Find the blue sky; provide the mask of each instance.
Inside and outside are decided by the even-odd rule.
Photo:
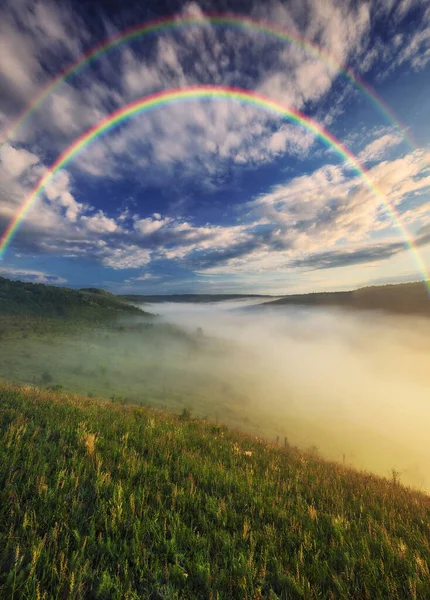
[[[258,108],[223,100],[192,100],[139,114],[84,149],[65,169],[58,173],[29,213],[0,264],[1,276],[79,287],[97,285],[118,293],[228,292],[277,294],[342,289],[372,284],[416,280],[423,276],[399,229],[388,216],[384,204],[337,155],[307,131]],[[245,13],[242,2],[148,2],[143,9],[124,2],[119,9],[106,1],[85,5],[57,1],[5,0],[0,11],[0,89],[0,128],[3,132],[41,87],[85,50],[115,32],[155,17],[197,15],[202,23],[187,29],[158,33],[112,50],[56,89],[13,136],[0,149],[0,232],[5,228],[32,187],[58,155],[83,132],[116,109],[151,93],[198,84],[230,85],[257,92],[307,114],[344,142],[366,167],[372,180],[398,211],[425,264],[430,265],[430,6],[422,0],[357,2],[311,1],[248,3]],[[203,15],[208,10],[226,11],[268,21],[316,43],[338,63],[351,66],[386,101],[415,141],[411,146],[368,98],[321,60],[297,47],[258,32],[213,26]]]

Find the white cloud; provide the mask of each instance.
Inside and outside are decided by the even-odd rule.
[[[181,216],[137,215],[133,220],[125,210],[117,218],[80,202],[69,172],[59,172],[30,212],[22,230],[47,251],[94,256],[113,269],[137,268],[161,257],[195,265],[207,256],[206,268],[283,269],[289,260],[340,245],[354,248],[391,227],[380,201],[342,166],[327,165],[310,174],[297,177],[248,204],[249,213],[241,226],[197,225]],[[201,25],[148,39],[148,51],[143,56],[138,43],[114,50],[99,61],[94,71],[85,71],[58,88],[35,113],[20,137],[28,143],[26,149],[9,145],[2,149],[0,204],[0,218],[11,219],[43,168],[44,151],[54,154],[109,112],[147,93],[168,88],[203,83],[241,86],[259,91],[312,114],[320,100],[331,98],[322,118],[324,123],[333,122],[346,106],[347,93],[329,97],[339,73],[332,66],[292,44],[285,44],[257,32],[213,28],[203,17],[198,3],[186,5],[184,12],[202,17]],[[283,155],[305,158],[313,147],[315,137],[302,129],[252,107],[222,101],[204,102],[194,101],[171,106],[137,117],[85,149],[74,161],[72,173],[108,178],[134,178],[148,185],[155,183],[180,187],[184,180],[207,191],[221,186],[235,169],[257,167]],[[258,3],[251,13],[316,42],[338,63],[355,63],[364,72],[379,62],[382,70],[390,59],[392,69],[405,64],[421,69],[429,58],[429,31],[424,21],[410,36],[395,28],[418,2],[366,4],[331,0],[302,2],[296,0],[287,4],[278,2]],[[44,0],[35,6],[28,0],[7,1],[8,14],[0,9],[0,33],[6,49],[0,57],[0,81],[8,94],[0,119],[4,124],[21,105],[14,100],[27,101],[48,78],[45,67],[55,56],[72,57],[88,46],[90,35],[72,7]],[[410,196],[423,194],[430,184],[429,155],[423,150],[373,166],[369,174],[414,227],[428,213],[422,204],[408,205]],[[385,160],[401,139],[390,130],[367,144],[359,156],[364,162]],[[392,15],[393,31],[389,45],[377,40],[372,49],[367,46],[376,11]],[[98,71],[110,77],[97,79]]]
[[[0,276],[11,279],[22,281],[35,283],[52,284],[58,284],[67,282],[67,279],[35,270],[8,268],[4,268],[0,267]]]
[[[426,67],[430,60],[430,25],[428,22],[426,26],[414,32],[411,36],[406,39],[404,44],[398,52],[395,59],[390,66],[390,71],[391,71],[405,63],[409,64],[414,70],[418,71]]]
[[[39,157],[35,154],[23,148],[18,149],[11,145],[7,144],[2,149],[0,156],[0,161],[4,169],[13,177],[19,177],[29,168],[39,163]]]
[[[139,232],[144,235],[152,234],[160,229],[169,223],[171,219],[167,218],[163,219],[156,212],[153,219],[149,217],[141,219],[135,219],[134,226],[135,230]]]
[[[21,99],[27,94],[31,96],[34,92],[36,85],[37,77],[40,73],[41,69],[37,56],[35,45],[30,37],[20,35],[10,18],[4,18],[4,13],[0,13],[2,17],[0,20],[0,38],[2,41],[2,50],[0,53],[0,75],[7,81],[7,87],[4,83],[4,92],[8,91],[12,97],[14,95]]]
[[[258,32],[216,29],[205,19],[198,3],[192,2],[184,6],[183,13],[201,17],[201,25],[186,28],[171,35],[165,32],[151,41],[153,51],[142,56],[137,45],[118,48],[100,59],[101,72],[109,73],[109,84],[85,70],[74,79],[56,89],[37,111],[21,134],[39,142],[41,128],[50,138],[50,148],[64,147],[64,140],[73,138],[113,110],[152,91],[203,83],[241,86],[259,91],[299,109],[311,102],[317,102],[329,93],[338,74],[332,65],[291,43],[284,44]],[[281,154],[305,156],[312,145],[312,136],[303,134],[295,127],[281,125],[273,132],[273,119],[257,111],[229,103],[226,108],[218,101],[216,109],[196,104],[162,110],[164,115],[154,113],[131,123],[117,134],[97,143],[75,162],[82,170],[95,176],[123,177],[145,177],[150,183],[176,179],[179,171],[184,179],[192,180],[200,172],[206,189],[220,186],[232,160],[239,166],[257,166]],[[78,13],[69,6],[44,0],[33,7],[29,0],[8,1],[6,5],[11,15],[1,21],[6,29],[7,51],[2,54],[5,61],[3,76],[11,78],[29,97],[45,78],[44,63],[61,49],[68,55],[79,53],[91,36]],[[270,21],[318,44],[340,65],[354,59],[364,65],[372,15],[368,4],[328,0],[321,2],[314,0],[304,4],[297,1],[287,4],[271,2],[256,5],[250,10],[253,16]],[[395,36],[397,44],[405,56],[404,61],[422,57],[425,34],[420,30],[420,42]],[[399,19],[408,13],[412,5],[403,3],[397,14]],[[386,14],[393,10],[384,5],[379,10]],[[105,23],[106,31],[114,32],[113,24]],[[251,78],[248,72],[249,63],[254,71]],[[336,110],[341,113],[342,99]],[[407,52],[402,44],[412,48]]]
[[[160,279],[161,276],[156,275],[149,273],[145,273],[135,278],[133,278],[133,281],[142,281],[155,280]]]
[[[406,198],[408,194],[427,188],[430,184],[430,151],[424,150],[416,150],[405,156],[391,161],[384,161],[373,167],[369,172],[371,179],[375,181],[382,193],[386,195],[393,204],[398,205]]]
[[[360,153],[358,157],[361,162],[366,162],[370,161],[379,160],[383,158],[391,149],[403,141],[400,136],[392,133],[389,133],[369,143]]]
[[[91,233],[104,233],[120,231],[119,225],[111,218],[106,216],[102,211],[92,214],[93,208],[77,201],[72,192],[72,183],[70,175],[66,170],[61,170],[49,182],[45,187],[43,193],[36,200],[30,209],[22,227],[24,231],[43,236],[62,239],[74,237],[78,239]],[[20,207],[28,196],[29,191],[45,170],[41,163],[40,157],[22,148],[15,148],[7,144],[2,150],[2,160],[0,164],[0,217],[8,221],[13,219]]]
[[[116,248],[106,248],[101,258],[103,264],[114,269],[130,269],[142,267],[148,264],[151,260],[151,253],[150,251],[131,244],[130,245],[122,244]]]
[[[279,155],[306,157],[314,143],[314,137],[311,133],[296,125],[286,123],[280,118],[253,107],[223,100],[215,100],[208,102],[190,101],[175,105],[167,105],[158,111],[136,117],[117,132],[113,132],[108,138],[98,140],[78,156],[74,164],[84,171],[96,176],[133,178],[144,181],[146,185],[162,183],[166,185],[173,180],[177,183],[190,182],[205,189],[221,186],[225,178],[231,171],[232,162],[239,167],[251,168],[269,162]]]
[[[77,202],[70,191],[71,182],[69,172],[62,170],[45,186],[44,191],[45,195],[51,203],[55,203],[66,208],[66,217],[71,222],[76,222],[78,217],[86,207],[82,203]]]
[[[102,210],[100,210],[94,215],[89,216],[87,215],[83,215],[80,220],[80,223],[83,223],[87,231],[100,234],[105,233],[111,233],[116,231],[120,231],[120,228],[114,219],[106,216]]]

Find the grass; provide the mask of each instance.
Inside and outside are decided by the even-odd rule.
[[[11,599],[99,598],[104,599],[277,599],[314,598],[423,599],[430,598],[429,497],[399,485],[394,477],[391,481],[334,464],[291,447],[280,449],[218,425],[193,419],[187,410],[178,415],[32,388],[0,383],[0,598]]]
[[[61,386],[64,391],[85,395],[90,395],[107,400],[114,396],[127,402],[177,411],[190,407],[195,415],[216,417],[220,413],[227,425],[244,428],[259,435],[272,438],[284,433],[278,417],[271,419],[267,414],[263,427],[261,419],[261,410],[250,405],[248,398],[252,385],[237,375],[226,377],[232,384],[227,386],[223,378],[210,371],[211,361],[231,351],[227,343],[188,333],[174,326],[161,323],[155,318],[145,322],[138,322],[136,318],[89,323],[84,320],[23,316],[0,315],[0,341],[3,350],[0,354],[0,378],[24,385]],[[208,357],[206,369],[192,370],[197,357]]]

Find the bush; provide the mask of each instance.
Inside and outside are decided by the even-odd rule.
[[[184,421],[186,420],[190,420],[191,418],[191,412],[188,408],[184,408],[182,412],[179,416],[180,419]]]
[[[47,370],[44,370],[41,375],[41,382],[45,384],[50,383],[53,381],[53,377],[51,373]]]

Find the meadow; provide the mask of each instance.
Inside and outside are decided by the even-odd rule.
[[[80,291],[0,280],[0,378],[12,382],[112,401],[180,412],[185,409],[200,418],[207,418],[271,441],[288,439],[290,443],[329,459],[387,476],[395,469],[404,484],[430,491],[430,461],[426,423],[430,417],[428,398],[430,376],[428,371],[430,323],[424,318],[380,315],[371,311],[354,313],[335,309],[279,307],[258,309],[255,298],[232,298],[218,302],[192,302],[143,304],[141,310],[102,290],[89,289]]]
[[[430,593],[429,497],[401,486],[394,471],[390,480],[332,463],[291,446],[279,448],[216,423],[195,419],[184,409],[179,415],[135,406],[129,406],[32,387],[0,383],[0,597],[6,599],[63,599],[96,598],[113,600],[210,598],[217,599],[310,598],[427,599]]]
[[[142,310],[98,289],[78,291],[0,280],[0,598],[11,599],[212,599],[427,598],[430,593],[429,495],[401,485],[407,478],[393,459],[403,454],[402,443],[395,448],[378,432],[349,428],[343,414],[336,421],[337,404],[328,404],[326,391],[316,379],[317,392],[305,389],[308,368],[303,359],[311,347],[316,361],[321,360],[318,338],[324,339],[324,352],[338,369],[338,356],[364,344],[350,320],[348,332],[334,333],[332,316],[303,312],[284,316],[241,312],[250,303],[218,304],[144,305]],[[370,464],[387,478],[350,468],[350,455],[343,454],[348,447],[378,449]],[[397,373],[414,369],[415,379],[428,382],[419,360],[395,365]],[[420,325],[418,338],[409,326],[407,341],[416,358],[425,329]],[[360,317],[360,330],[375,323]],[[326,381],[330,363],[319,365]],[[394,329],[395,335],[405,345],[403,330]],[[330,453],[341,462],[323,460]],[[382,345],[371,359],[383,356]],[[366,409],[362,388],[360,411]],[[331,379],[330,398],[337,390]]]

